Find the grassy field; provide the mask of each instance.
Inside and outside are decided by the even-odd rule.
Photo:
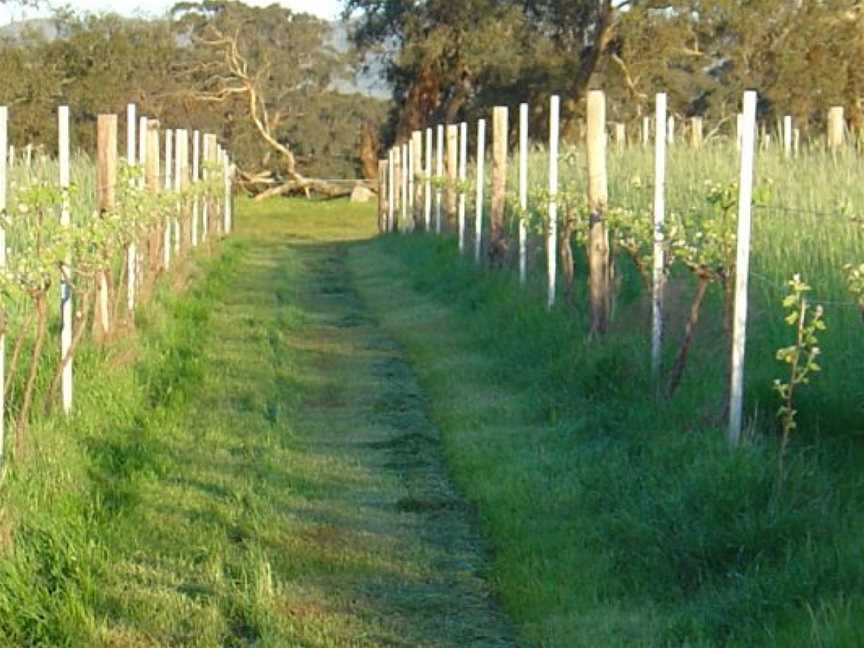
[[[586,339],[584,318],[567,307],[546,313],[541,290],[521,290],[512,273],[481,273],[456,254],[454,241],[426,235],[407,237],[395,235],[352,253],[350,267],[357,275],[362,294],[388,331],[405,345],[431,400],[434,421],[441,427],[448,460],[458,485],[477,508],[495,548],[494,583],[528,644],[542,646],[780,645],[854,646],[864,641],[864,570],[860,548],[864,522],[860,469],[863,448],[857,435],[820,435],[809,429],[790,453],[784,485],[777,481],[777,447],[771,436],[755,436],[734,452],[726,446],[721,429],[704,421],[715,403],[691,384],[672,401],[655,401],[649,382],[644,331],[620,331],[601,342]],[[705,353],[694,362],[691,375],[714,374],[716,360]]]
[[[424,414],[424,399],[399,349],[361,309],[344,266],[345,241],[369,238],[375,223],[371,207],[352,210],[341,202],[300,210],[297,204],[242,205],[238,232],[212,261],[199,261],[184,293],[163,292],[139,316],[137,337],[106,349],[87,349],[78,364],[78,413],[69,421],[47,417],[33,426],[30,454],[13,465],[0,489],[0,646],[511,646],[511,627],[490,600],[482,574],[486,558],[471,513],[446,480],[435,429]]]
[[[542,286],[520,287],[514,273],[480,271],[457,254],[453,237],[394,235],[374,238],[374,208],[290,200],[240,206],[238,232],[211,261],[196,260],[185,293],[162,292],[140,316],[134,341],[81,351],[78,414],[70,421],[47,417],[34,424],[30,455],[6,474],[0,495],[0,644],[54,646],[507,646],[852,646],[864,644],[864,562],[861,551],[864,519],[860,436],[806,427],[788,452],[785,481],[779,483],[770,408],[742,448],[730,451],[716,422],[717,391],[697,378],[720,374],[707,342],[694,357],[686,383],[673,401],[655,400],[650,384],[645,329],[621,321],[640,309],[638,296],[621,306],[614,334],[602,341],[586,339],[584,312],[567,305],[547,313]],[[709,343],[717,322],[702,332]]]

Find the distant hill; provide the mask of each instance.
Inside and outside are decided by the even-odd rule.
[[[358,93],[363,95],[381,99],[388,99],[391,95],[391,89],[388,83],[382,78],[383,63],[372,60],[368,70],[360,70],[353,78],[336,80],[333,84],[334,89],[345,94],[351,94]],[[27,33],[34,33],[49,40],[57,38],[58,34],[54,21],[49,18],[35,18],[0,26],[0,38],[7,38],[17,40],[24,38]],[[331,21],[332,35],[329,43],[339,52],[346,52],[350,49],[349,34],[350,25],[340,21]]]

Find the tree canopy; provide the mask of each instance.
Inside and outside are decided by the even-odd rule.
[[[368,123],[380,123],[386,111],[385,102],[365,96],[336,92],[333,82],[352,73],[351,60],[331,47],[330,24],[317,18],[274,5],[258,8],[234,1],[179,2],[165,19],[128,19],[112,14],[79,14],[66,10],[57,11],[49,21],[33,22],[31,29],[12,30],[0,39],[0,70],[3,74],[0,102],[10,107],[10,138],[14,144],[43,143],[52,149],[56,140],[56,107],[67,102],[73,114],[75,143],[90,151],[95,145],[95,128],[88,128],[99,112],[124,112],[127,102],[137,102],[141,113],[160,120],[165,127],[197,127],[218,133],[229,146],[244,175],[276,183],[289,179],[292,172],[302,176],[355,177],[364,170],[359,154]],[[281,150],[291,151],[293,162]]]
[[[655,92],[668,91],[671,109],[681,116],[701,115],[720,123],[737,113],[742,90],[755,87],[761,95],[760,113],[767,119],[791,113],[804,128],[820,123],[829,104],[845,105],[853,127],[862,127],[862,70],[858,63],[864,55],[864,5],[858,0],[760,0],[754,3],[737,0],[465,0],[456,4],[445,0],[345,0],[345,14],[359,16],[353,39],[362,50],[384,52],[387,76],[394,82],[394,103],[391,126],[399,138],[423,121],[468,119],[494,104],[533,100],[536,121],[545,118],[544,103],[535,100],[553,93],[562,95],[565,136],[573,136],[573,123],[583,114],[583,98],[589,88],[603,88],[610,96],[611,118],[628,120],[650,112]]]

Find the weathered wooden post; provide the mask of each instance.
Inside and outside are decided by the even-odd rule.
[[[519,270],[520,282],[524,284],[527,279],[527,218],[528,194],[528,103],[521,103],[519,115],[519,158],[518,162],[519,186],[519,199],[520,213],[518,226]]]
[[[843,106],[835,106],[830,108],[828,116],[828,130],[827,137],[829,150],[835,153],[844,145],[844,133],[845,129],[844,110]]]
[[[616,147],[619,152],[624,150],[626,143],[626,127],[624,123],[618,122],[615,125],[614,134],[615,132],[615,141]]]
[[[127,291],[127,311],[130,315],[134,312],[135,304],[135,290],[137,282],[136,275],[138,254],[136,241],[134,237],[128,242],[126,253]],[[126,142],[127,146],[126,159],[128,166],[132,167],[137,163],[136,154],[136,128],[137,124],[136,117],[136,105],[129,103],[127,107],[127,129]]]
[[[695,149],[701,149],[703,144],[703,117],[695,116],[691,118],[691,146]]]
[[[97,169],[98,209],[102,212],[112,211],[116,205],[115,191],[117,180],[118,119],[116,114],[99,114],[97,118]],[[107,279],[107,269],[101,268],[98,274],[98,307],[97,312],[99,316],[97,324],[104,336],[110,333],[109,290]]]
[[[411,176],[410,163],[410,150],[407,143],[403,143],[401,147],[401,155],[402,167],[401,171],[402,185],[401,212],[400,216],[399,231],[403,233],[410,231],[408,220],[412,199],[410,191]]]
[[[394,184],[393,191],[393,219],[391,222],[392,227],[391,231],[395,232],[399,230],[399,219],[402,212],[402,147],[397,143],[393,148],[393,180]]]
[[[407,164],[406,168],[407,178],[407,207],[406,218],[404,224],[405,231],[413,231],[414,227],[415,209],[415,196],[414,192],[415,180],[415,170],[416,162],[414,146],[413,134],[406,144],[406,156]]]
[[[138,138],[137,163],[142,167],[142,174],[139,185],[142,189],[146,187],[146,179],[143,172],[146,164],[148,149],[148,133],[150,120],[145,116],[139,117]],[[139,291],[144,284],[145,276],[145,250],[147,246],[143,245],[139,241],[137,245],[136,266],[136,290]]]
[[[611,290],[608,234],[605,223],[605,214],[608,197],[605,140],[606,116],[605,94],[601,91],[591,91],[588,96],[587,111],[587,155],[588,177],[588,199],[590,214],[588,245],[589,251],[589,300],[592,334],[604,334],[608,328]]]
[[[477,149],[476,166],[475,189],[475,233],[474,240],[475,262],[479,264],[481,260],[483,211],[485,172],[485,129],[486,123],[484,119],[479,119],[477,127]]]
[[[504,215],[506,195],[506,189],[508,129],[508,107],[498,106],[493,109],[492,148],[491,208],[490,213],[490,234],[489,259],[492,265],[499,265],[504,263],[508,249],[504,226]]]
[[[652,373],[655,379],[659,378],[662,349],[663,321],[663,301],[665,282],[665,261],[663,239],[663,230],[665,219],[665,181],[666,159],[666,143],[664,137],[656,136],[655,144],[654,219],[653,267],[652,278],[652,324],[651,355]],[[664,92],[656,95],[656,133],[661,133],[667,117],[667,96]]]
[[[155,194],[160,191],[162,184],[160,180],[160,144],[159,123],[155,121],[149,121],[147,129],[146,151],[145,158],[145,180],[148,191]],[[148,262],[150,266],[151,275],[155,275],[158,270],[159,256],[159,242],[160,236],[158,228],[153,228],[150,233],[148,245]]]
[[[175,165],[174,188],[178,195],[177,206],[177,211],[174,218],[174,250],[175,256],[179,256],[182,248],[182,229],[181,224],[185,207],[181,196],[188,183],[187,175],[188,173],[188,132],[184,129],[177,129],[175,132],[176,141],[175,150]]]
[[[414,210],[412,215],[413,221],[413,228],[419,228],[423,221],[424,207],[425,206],[423,192],[424,187],[423,178],[424,171],[423,164],[423,131],[417,130],[412,132],[412,136],[413,183],[414,191]]]
[[[67,254],[61,269],[60,286],[60,313],[61,329],[60,334],[61,362],[64,362],[61,380],[61,400],[64,413],[70,415],[73,404],[73,363],[70,353],[73,336],[72,290],[70,281],[72,262],[71,255]],[[58,110],[58,145],[59,183],[62,195],[60,218],[60,226],[66,228],[71,227],[69,192],[71,172],[70,166],[70,130],[68,106],[60,106]]]
[[[196,129],[192,135],[192,158],[191,181],[192,185],[198,184],[200,180],[200,131]],[[191,244],[193,248],[198,246],[200,210],[198,195],[193,198],[192,206],[191,221]]]
[[[173,189],[172,175],[174,166],[173,155],[174,132],[170,129],[166,129],[164,134],[165,140],[164,171],[164,180],[165,190],[169,192]],[[171,220],[170,216],[166,215],[165,220],[163,243],[163,267],[166,272],[170,270],[171,260]]]
[[[675,144],[675,130],[676,124],[674,115],[670,115],[668,118],[667,131],[667,142],[670,146]]]
[[[387,198],[388,186],[387,180],[388,174],[388,161],[385,159],[378,159],[378,229],[379,233],[385,233],[387,225],[386,221],[388,208],[388,202]]]
[[[735,276],[735,294],[731,359],[728,439],[733,446],[739,443],[741,432],[743,413],[743,381],[748,300],[749,259],[751,227],[751,211],[756,121],[757,92],[749,91],[744,94],[742,126],[741,158],[738,205],[737,246]]]
[[[548,178],[549,198],[547,220],[546,252],[547,260],[547,308],[551,309],[555,305],[557,286],[558,225],[557,217],[558,163],[560,123],[560,99],[558,95],[551,95],[550,100],[549,163],[549,174]]]
[[[651,122],[650,117],[646,116],[642,120],[642,129],[641,133],[642,139],[642,143],[643,147],[647,148],[650,144],[650,140],[651,130],[650,126]]]
[[[395,191],[394,189],[396,176],[395,169],[395,149],[391,147],[388,153],[388,185],[387,208],[387,217],[386,230],[388,233],[393,231],[394,225],[394,211]]]
[[[448,230],[452,231],[456,228],[457,208],[457,198],[456,189],[458,169],[458,126],[454,124],[448,124],[446,128],[446,175],[445,198],[445,213]]]
[[[792,117],[788,115],[783,118],[783,131],[784,155],[787,159],[792,157],[793,151],[793,140]]]

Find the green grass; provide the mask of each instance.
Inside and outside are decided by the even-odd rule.
[[[183,295],[162,294],[139,316],[138,335],[104,351],[88,348],[77,364],[77,414],[69,421],[47,418],[33,426],[31,454],[14,465],[0,488],[0,646],[414,646],[511,645],[509,626],[489,601],[488,588],[477,574],[486,560],[468,509],[442,476],[443,466],[415,379],[398,349],[361,308],[344,267],[344,241],[370,237],[375,226],[372,207],[349,208],[343,201],[306,208],[298,201],[241,205],[237,235],[224,245],[217,259],[202,264]]]
[[[735,452],[726,446],[723,430],[711,424],[723,397],[710,336],[720,332],[709,324],[686,384],[672,402],[656,402],[649,381],[647,330],[619,321],[607,340],[587,340],[584,312],[564,306],[547,314],[539,286],[522,290],[511,272],[480,272],[458,257],[452,238],[393,235],[353,252],[349,266],[358,278],[360,293],[391,335],[404,344],[429,397],[455,481],[477,509],[496,551],[492,580],[528,644],[541,646],[798,645],[851,646],[864,643],[864,566],[861,549],[864,532],[860,438],[849,434],[821,435],[809,428],[790,450],[783,488],[777,481],[777,447],[771,435],[758,433]],[[770,420],[773,407],[766,402],[760,416]],[[846,416],[845,412],[822,411],[822,417]],[[634,307],[618,315],[633,320]]]

